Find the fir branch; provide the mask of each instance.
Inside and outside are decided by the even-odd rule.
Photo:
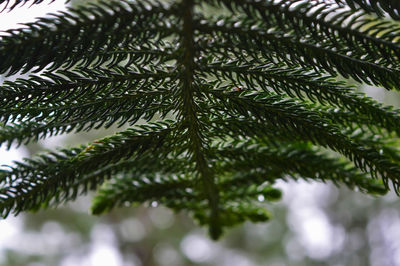
[[[390,15],[393,19],[399,20],[400,18],[400,5],[398,1],[394,0],[374,0],[370,1],[364,0],[335,0],[338,4],[345,5],[345,4],[349,6],[354,10],[361,8],[368,12],[374,13],[378,15],[379,16],[384,16],[385,14],[386,13]]]
[[[68,13],[55,14],[52,18],[42,18],[34,23],[25,24],[25,28],[18,30],[9,30],[5,32],[9,35],[1,37],[0,54],[0,73],[14,74],[20,71],[24,73],[34,68],[36,72],[48,67],[55,69],[68,63],[67,65],[76,64],[84,58],[84,65],[88,64],[89,58],[95,61],[99,58],[96,54],[99,49],[111,49],[118,45],[125,44],[144,43],[155,38],[161,38],[171,34],[167,32],[159,32],[158,27],[165,23],[174,24],[170,21],[171,15],[177,12],[176,10],[166,7],[160,3],[150,5],[153,9],[147,10],[146,5],[150,2],[132,3],[124,1],[111,4],[104,2],[100,5],[91,5],[77,9],[69,9]],[[9,54],[20,54],[19,58],[10,58]],[[59,47],[56,53],[54,46]],[[112,34],[116,31],[120,34]]]
[[[2,216],[5,217],[11,212],[18,213],[22,211],[40,208],[43,203],[48,203],[51,199],[63,197],[59,194],[63,192],[67,198],[72,185],[80,178],[85,178],[85,174],[89,174],[99,168],[116,163],[125,158],[131,158],[134,156],[139,156],[143,153],[150,150],[153,151],[163,144],[166,138],[171,132],[172,128],[165,128],[161,125],[155,125],[151,127],[147,126],[142,129],[129,129],[114,136],[99,140],[88,146],[78,148],[71,150],[62,150],[57,155],[56,153],[44,154],[35,159],[27,160],[23,163],[18,163],[17,166],[0,172],[0,182],[4,184],[0,191],[1,199],[0,206]]]
[[[240,174],[229,180],[224,182],[238,187],[247,186],[253,184],[261,185],[269,179],[271,183],[280,178],[285,179],[288,175],[295,179],[299,178],[319,180],[324,182],[328,180],[332,181],[335,185],[345,184],[352,189],[356,187],[367,193],[385,194],[387,189],[380,180],[372,179],[366,174],[361,172],[351,164],[343,160],[336,158],[332,158],[307,145],[296,143],[292,144],[283,142],[264,145],[259,142],[251,142],[244,143],[237,143],[225,144],[216,153],[224,159],[225,168],[240,173],[249,172],[250,176],[241,177]]]
[[[312,70],[294,69],[278,67],[274,64],[257,65],[260,62],[252,61],[242,64],[238,61],[220,62],[216,61],[208,65],[198,64],[198,69],[203,73],[208,75],[213,74],[214,78],[225,83],[228,81],[232,81],[232,87],[241,87],[242,90],[256,90],[259,88],[267,92],[272,90],[279,94],[287,93],[291,98],[301,99],[305,101],[310,100],[321,104],[326,107],[328,103],[336,107],[326,111],[333,114],[326,113],[334,120],[338,118],[344,121],[349,121],[349,114],[352,114],[353,120],[360,126],[367,123],[384,128],[390,132],[395,131],[399,136],[400,130],[399,110],[385,106],[362,93],[356,93],[354,87],[346,87],[343,82],[335,82],[331,77],[322,75]],[[346,113],[336,108],[345,108],[348,112]]]
[[[88,99],[98,99],[102,97],[120,97],[144,90],[148,92],[152,87],[156,88],[172,86],[177,75],[174,73],[169,73],[162,69],[156,68],[147,69],[145,68],[139,69],[113,67],[113,69],[88,69],[76,68],[73,72],[69,71],[61,70],[55,73],[49,72],[45,72],[39,76],[32,76],[28,79],[18,79],[14,82],[5,82],[1,89],[0,95],[3,100],[0,104],[1,108],[13,108],[21,106],[27,107],[32,106],[39,107],[44,103],[61,104],[80,101]]]
[[[194,100],[194,94],[197,87],[193,84],[194,74],[194,59],[195,55],[194,36],[194,27],[193,14],[194,0],[184,0],[182,8],[183,9],[182,18],[183,22],[182,37],[182,44],[183,54],[180,63],[181,68],[182,84],[180,95],[179,117],[187,131],[187,137],[189,140],[189,152],[192,160],[196,162],[196,169],[203,185],[211,208],[209,229],[211,237],[216,239],[222,234],[222,230],[219,219],[219,193],[216,187],[212,171],[209,166],[209,162],[205,156],[206,148],[205,141],[202,132],[204,128],[199,121],[197,117],[196,103]]]
[[[125,124],[134,125],[141,118],[151,124],[124,131],[114,136],[96,141],[89,145],[43,154],[0,171],[0,212],[2,216],[64,203],[92,190],[98,190],[93,207],[93,213],[101,213],[126,203],[139,204],[156,201],[177,211],[188,210],[200,224],[208,226],[212,238],[217,239],[225,227],[249,220],[256,222],[269,220],[270,215],[257,200],[263,197],[270,201],[278,200],[282,194],[272,186],[277,179],[300,178],[334,182],[372,194],[384,194],[392,181],[397,194],[400,189],[400,158],[398,150],[400,130],[399,111],[356,92],[354,88],[336,80],[338,74],[362,83],[381,85],[389,89],[400,89],[398,23],[366,13],[385,11],[396,17],[397,10],[394,4],[380,1],[347,0],[307,1],[300,0],[264,1],[191,0],[173,1],[169,4],[148,0],[142,1],[116,1],[91,4],[27,24],[23,29],[6,31],[0,46],[0,72],[11,74],[33,70],[41,73],[30,77],[5,82],[0,89],[0,144],[24,143],[53,135]],[[218,5],[222,12],[219,17],[204,13],[203,5]],[[40,0],[0,1],[13,7],[26,3],[39,4]],[[333,158],[319,151],[322,146],[340,154]],[[157,114],[163,121],[155,125],[149,122]],[[368,12],[349,9],[345,2],[351,3],[350,8],[361,7]],[[163,122],[167,117],[173,117],[174,121]]]
[[[138,203],[140,204],[153,201],[164,204],[168,206],[169,202],[179,202],[181,206],[188,202],[195,203],[197,199],[191,192],[190,185],[186,178],[180,178],[179,176],[163,177],[152,176],[147,173],[145,178],[141,175],[126,178],[114,179],[112,183],[105,183],[103,187],[99,189],[97,194],[93,201],[91,209],[93,214],[100,214],[108,211],[117,206],[122,206],[127,203],[132,204]]]
[[[74,104],[56,105],[52,107],[26,108],[6,109],[1,118],[8,122],[12,122],[0,127],[0,143],[6,143],[9,148],[14,141],[18,145],[29,142],[33,139],[36,140],[65,133],[87,131],[93,129],[108,128],[115,124],[121,127],[127,123],[132,125],[140,119],[144,119],[149,122],[157,113],[163,118],[171,110],[170,103],[166,104],[169,91],[162,90],[150,92],[132,95],[124,95],[123,97],[103,98],[96,101],[80,102]],[[159,109],[160,105],[153,102],[164,103],[166,107],[161,113]],[[30,122],[13,122],[18,119]],[[52,118],[49,117],[51,113]]]
[[[239,13],[246,13],[246,18],[241,21],[241,25],[248,24],[252,24],[262,28],[273,28],[281,30],[284,33],[290,33],[300,40],[306,38],[310,41],[314,41],[325,44],[329,43],[332,49],[351,52],[353,56],[358,53],[358,58],[366,57],[373,61],[377,60],[381,61],[385,60],[392,64],[397,65],[399,57],[399,45],[397,37],[399,32],[399,26],[391,22],[382,23],[381,19],[372,17],[360,11],[356,12],[350,11],[346,8],[325,2],[315,1],[308,2],[300,1],[275,2],[271,1],[256,2],[258,1],[236,1],[216,0],[217,4],[224,5]],[[248,17],[257,19],[247,20]]]
[[[212,46],[202,49],[216,51],[221,50],[221,53],[226,54],[223,50],[226,47],[233,47],[252,52],[272,53],[278,62],[285,63],[291,67],[295,67],[299,65],[306,67],[314,67],[321,71],[327,72],[336,77],[339,73],[346,78],[351,77],[357,81],[369,84],[381,85],[388,89],[400,88],[399,70],[386,67],[374,62],[364,61],[330,49],[323,46],[300,41],[293,38],[266,32],[262,30],[237,28],[226,26],[199,24],[197,29],[204,34],[215,34],[223,37],[218,41],[221,46],[217,47]]]
[[[110,68],[123,65],[124,67],[128,67],[139,64],[157,66],[175,58],[175,54],[177,51],[173,48],[168,46],[168,44],[164,43],[157,39],[157,43],[151,43],[137,44],[136,46],[128,45],[125,47],[117,47],[111,50],[95,51],[89,53],[94,55],[91,57],[83,57],[79,64],[83,69],[90,66],[93,68],[101,67]],[[68,65],[73,66],[75,62],[72,59],[69,63],[66,59],[65,65],[68,69]]]

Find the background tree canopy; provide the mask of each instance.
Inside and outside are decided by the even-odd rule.
[[[391,188],[398,193],[400,168],[397,144],[400,131],[398,110],[384,105],[355,91],[355,87],[337,79],[343,78],[383,87],[390,90],[399,88],[399,5],[393,1],[265,1],[186,0],[165,2],[149,1],[110,1],[87,5],[28,24],[23,29],[5,31],[0,46],[0,72],[10,75],[34,72],[29,78],[6,81],[2,86],[0,141],[6,145],[26,143],[58,134],[129,125],[129,129],[82,146],[43,153],[0,171],[0,209],[2,216],[53,206],[76,199],[78,195],[97,190],[91,209],[94,214],[104,213],[117,206],[141,203],[161,204],[177,211],[187,210],[201,225],[207,225],[212,238],[217,239],[225,228],[245,221],[262,222],[271,218],[263,203],[278,200],[282,194],[273,185],[279,180],[298,179],[329,180],[373,195],[386,193]],[[0,1],[13,10],[22,4],[39,4],[43,1]]]

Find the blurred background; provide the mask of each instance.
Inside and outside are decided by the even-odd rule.
[[[176,214],[166,208],[153,204],[131,208],[122,208],[100,217],[91,216],[88,212],[92,195],[83,196],[75,202],[59,208],[21,215],[0,220],[0,266],[154,266],[184,266],[188,265],[255,266],[261,265],[276,266],[303,266],[322,265],[345,266],[393,266],[400,265],[400,199],[392,193],[380,198],[376,198],[329,184],[301,181],[280,182],[277,186],[283,190],[283,201],[266,206],[275,216],[270,222],[263,224],[246,223],[226,232],[222,240],[215,242],[209,239],[206,230],[198,227],[186,213]],[[114,133],[116,129],[56,137],[34,144],[7,151],[2,146],[0,152],[0,164],[8,164],[46,149],[50,149],[61,146],[74,146]],[[0,30],[18,27],[15,23],[33,21],[34,17],[43,16],[47,13],[66,9],[61,0],[49,5],[45,4],[30,8],[21,8],[10,13],[0,13]],[[379,88],[363,87],[361,90],[383,102],[399,106],[399,96]],[[82,1],[76,0],[69,4],[75,5]]]

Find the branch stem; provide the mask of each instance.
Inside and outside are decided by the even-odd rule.
[[[182,38],[183,46],[182,71],[183,83],[182,91],[183,107],[183,122],[188,131],[188,135],[190,139],[189,148],[193,159],[196,163],[196,169],[200,177],[207,198],[211,209],[210,220],[210,234],[213,239],[217,239],[222,234],[222,230],[219,221],[219,195],[212,171],[209,166],[206,156],[205,157],[206,149],[202,132],[202,126],[197,116],[197,104],[194,98],[196,87],[194,84],[194,71],[195,67],[194,58],[195,54],[194,39],[194,29],[193,12],[194,0],[183,0],[183,34]]]

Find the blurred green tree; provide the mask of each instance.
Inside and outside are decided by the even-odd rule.
[[[167,2],[147,1],[108,1],[85,5],[49,18],[41,18],[22,29],[6,31],[0,45],[0,72],[10,75],[32,71],[39,74],[12,82],[6,81],[2,87],[0,141],[9,145],[25,143],[57,134],[86,131],[114,125],[131,127],[113,136],[97,140],[88,145],[41,154],[0,171],[0,210],[3,217],[70,201],[91,190],[97,191],[92,207],[93,214],[105,213],[115,206],[148,202],[152,205],[162,204],[176,211],[187,210],[202,225],[208,225],[211,238],[218,239],[224,228],[249,220],[255,222],[267,221],[270,216],[262,202],[278,200],[282,193],[272,186],[277,180],[291,178],[327,180],[374,195],[387,193],[390,181],[395,191],[399,191],[400,166],[397,145],[400,128],[398,111],[354,91],[353,87],[334,79],[339,75],[364,83],[395,89],[400,87],[398,33],[399,5],[394,1],[373,1],[353,0],[317,1],[284,0],[279,1],[184,0]],[[41,0],[0,1],[12,9],[23,3],[41,4]],[[211,15],[207,12],[212,6],[221,16]],[[139,119],[144,119],[148,123],[139,125]]]

